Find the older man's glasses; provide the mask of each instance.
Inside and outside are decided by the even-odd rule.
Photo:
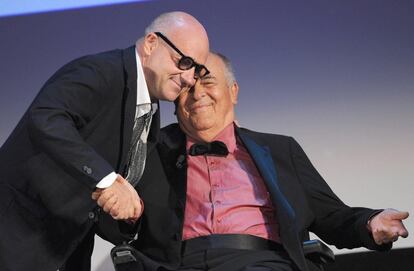
[[[183,54],[172,42],[161,33],[159,32],[155,32],[155,34],[163,40],[173,49],[181,56],[177,66],[180,70],[188,70],[194,67],[195,67],[194,77],[197,79],[197,78],[201,78],[205,76],[210,73],[208,69],[203,65],[198,63],[192,58]]]

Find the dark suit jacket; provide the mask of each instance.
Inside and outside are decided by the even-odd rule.
[[[390,246],[377,246],[374,242],[366,227],[367,219],[377,211],[365,208],[351,208],[344,204],[334,193],[314,168],[301,148],[293,138],[285,136],[260,133],[236,127],[236,132],[249,152],[257,167],[270,193],[277,215],[280,226],[280,237],[284,247],[299,270],[308,270],[302,250],[302,241],[309,239],[308,231],[314,232],[327,243],[332,244],[340,248],[353,248],[362,246],[372,249],[388,249]],[[147,161],[154,166],[146,170],[141,182],[137,186],[140,196],[144,199],[145,207],[137,239],[133,244],[143,255],[144,261],[147,266],[156,266],[157,262],[170,268],[175,268],[180,262],[181,241],[186,197],[186,177],[187,167],[185,159],[185,136],[175,123],[161,130],[158,148],[158,153],[153,152]],[[164,171],[156,166],[161,161],[163,165]]]
[[[99,209],[91,198],[91,194],[98,182],[112,171],[122,173],[125,167],[132,131],[136,107],[136,86],[137,74],[135,52],[135,46],[124,50],[116,50],[83,57],[66,64],[47,81],[15,129],[0,150],[0,270],[57,270],[90,229],[96,220]],[[148,150],[151,150],[159,130],[159,114],[157,113],[153,118]]]

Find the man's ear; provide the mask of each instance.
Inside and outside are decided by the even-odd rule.
[[[239,87],[237,83],[238,82],[235,82],[231,85],[230,90],[231,100],[233,104],[237,104],[238,98]]]
[[[143,44],[143,49],[144,53],[148,56],[152,54],[153,51],[157,48],[159,40],[157,36],[153,33],[150,33],[145,36]]]

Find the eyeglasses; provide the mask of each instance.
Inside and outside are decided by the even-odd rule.
[[[159,32],[155,32],[155,34],[163,40],[182,57],[180,59],[178,62],[178,68],[181,70],[188,70],[192,68],[193,67],[195,67],[195,71],[194,76],[197,80],[197,78],[201,78],[205,76],[210,73],[208,69],[203,65],[198,63],[192,58],[183,54],[172,42],[161,33]]]

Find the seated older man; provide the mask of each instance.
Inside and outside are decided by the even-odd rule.
[[[309,238],[309,231],[314,232],[326,242],[341,248],[365,247],[376,250],[388,250],[399,236],[406,237],[408,233],[402,222],[409,214],[390,209],[380,210],[349,207],[337,197],[311,164],[301,147],[292,137],[261,133],[238,127],[235,123],[235,108],[239,89],[228,60],[223,56],[211,53],[206,63],[210,73],[199,80],[192,89],[181,94],[176,102],[176,111],[179,123],[170,125],[162,130],[157,154],[149,157],[148,163],[163,163],[158,170],[147,170],[137,188],[145,204],[137,239],[133,244],[140,252],[147,270],[165,270],[213,270],[217,271],[240,270],[277,270],[284,271],[299,270],[304,271],[309,270],[303,254],[301,243]]]

